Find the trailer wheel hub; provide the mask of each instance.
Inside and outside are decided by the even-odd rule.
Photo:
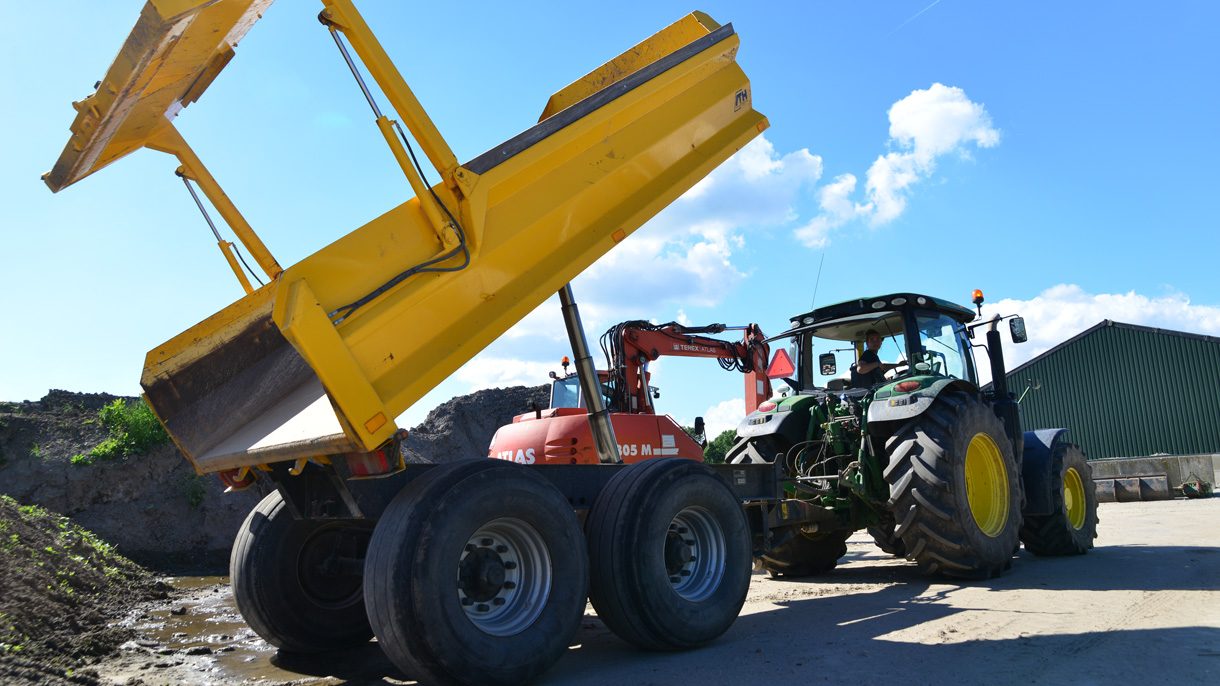
[[[457,565],[457,598],[468,619],[483,632],[495,636],[509,636],[519,633],[531,625],[545,607],[552,585],[552,564],[545,540],[534,526],[515,518],[499,518],[485,524],[472,535],[464,546]]]
[[[503,560],[490,548],[478,548],[463,559],[459,567],[459,586],[473,602],[486,602],[496,597],[502,588],[506,579],[506,572]]]
[[[691,602],[703,601],[712,595],[720,585],[725,571],[727,555],[725,536],[718,522],[710,512],[702,507],[692,506],[681,510],[670,523],[664,543],[664,557],[667,573],[671,586],[678,595]]]

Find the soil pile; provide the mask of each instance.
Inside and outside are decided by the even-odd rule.
[[[23,506],[7,496],[0,496],[0,684],[97,684],[95,674],[73,670],[108,655],[134,635],[115,623],[141,601],[166,597],[166,589],[145,570],[117,553],[112,547],[65,517],[34,506]]]
[[[237,529],[261,496],[257,489],[225,494],[219,480],[212,476],[199,477],[172,444],[159,445],[142,454],[118,458],[72,461],[73,456],[86,454],[107,439],[107,432],[98,419],[99,410],[117,399],[134,400],[110,395],[53,391],[38,402],[0,403],[0,492],[20,501],[64,513],[135,561],[159,571],[191,573],[225,573],[230,548]],[[411,462],[438,463],[471,456],[485,456],[494,430],[529,409],[531,401],[545,407],[549,402],[547,386],[485,390],[452,399],[431,411],[423,423],[409,431],[405,449]]]
[[[534,406],[545,409],[549,404],[549,386],[529,387],[520,386],[508,388],[482,390],[468,395],[455,397],[432,410],[422,423],[409,432],[404,448],[408,462],[441,463],[478,456],[486,456],[492,436],[500,426],[511,423],[514,416],[527,412]]]

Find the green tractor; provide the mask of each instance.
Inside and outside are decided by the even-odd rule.
[[[855,531],[867,528],[882,551],[914,561],[924,573],[967,578],[987,578],[1006,571],[1021,542],[1035,555],[1085,554],[1096,536],[1097,504],[1090,468],[1080,447],[1066,441],[1067,428],[1022,432],[1017,403],[1007,387],[998,323],[1007,319],[1013,342],[1026,341],[1023,319],[1015,316],[978,320],[974,310],[937,298],[909,292],[832,304],[792,318],[792,327],[774,339],[790,339],[791,348],[777,352],[769,374],[783,379],[788,388],[744,419],[726,459],[732,464],[771,463],[779,471],[785,494],[768,514],[769,525],[756,545],[763,566],[774,576],[803,576],[829,571],[846,551],[845,540]],[[972,350],[978,329],[984,329],[993,383],[981,390]],[[974,300],[981,317],[982,293],[976,290]]]

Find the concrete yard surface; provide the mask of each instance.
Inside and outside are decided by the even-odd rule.
[[[961,582],[920,576],[913,563],[885,556],[865,533],[853,536],[839,568],[822,577],[788,581],[754,574],[744,612],[724,636],[702,649],[678,653],[644,653],[612,635],[589,608],[569,653],[536,682],[547,686],[681,684],[708,686],[719,684],[989,684],[1217,684],[1220,671],[1220,499],[1102,504],[1097,548],[1084,556],[1039,559],[1022,550],[1006,575],[989,581]],[[199,684],[257,683],[320,686],[412,683],[382,655],[375,642],[340,654],[294,655],[274,650],[244,626],[222,577],[177,580],[180,594],[162,608],[150,610],[135,627],[152,640],[133,643],[124,655],[98,666],[103,682]]]
[[[1087,555],[1064,558],[1037,558],[1022,550],[1004,576],[984,582],[957,582],[921,577],[912,564],[885,556],[865,533],[848,541],[848,556],[834,572],[820,578],[786,582],[755,574],[743,613],[725,636],[702,650],[671,654],[645,654],[618,640],[589,616],[578,646],[539,682],[550,685],[601,684],[843,683],[864,684],[1055,684],[1216,683],[1220,675],[1220,499],[1101,505],[1098,546]]]

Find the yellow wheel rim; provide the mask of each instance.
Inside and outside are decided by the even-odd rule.
[[[1064,475],[1063,483],[1064,489],[1063,494],[1064,506],[1069,522],[1073,529],[1079,530],[1084,526],[1086,510],[1086,499],[1082,480],[1075,468],[1068,468]]]
[[[999,447],[989,435],[979,432],[972,438],[967,449],[965,464],[966,490],[971,513],[976,524],[985,535],[995,538],[1003,531],[1008,520],[1010,507],[1008,474]]]

